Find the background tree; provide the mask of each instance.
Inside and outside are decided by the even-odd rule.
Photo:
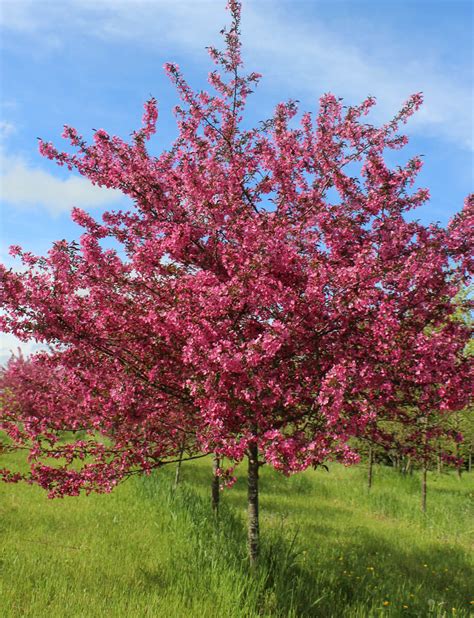
[[[11,478],[11,471],[0,471],[8,479],[33,481],[48,490],[50,497],[79,494],[80,490],[104,492],[109,491],[122,479],[139,471],[148,472],[168,462],[202,456],[202,451],[196,451],[195,435],[196,425],[183,406],[167,409],[157,398],[155,389],[148,389],[121,370],[119,365],[107,366],[106,359],[100,358],[100,367],[92,364],[93,358],[81,359],[76,349],[52,354],[40,353],[29,359],[12,357],[0,376],[1,400],[1,427],[10,439],[9,448],[27,449],[30,468],[30,474],[15,474]]]

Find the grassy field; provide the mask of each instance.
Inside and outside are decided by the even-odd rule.
[[[419,512],[419,477],[403,477],[391,469],[376,467],[373,491],[367,495],[363,466],[347,469],[336,465],[287,479],[263,468],[261,487],[261,515],[263,554],[258,573],[249,572],[245,552],[245,469],[233,489],[223,491],[220,521],[216,527],[209,509],[210,462],[205,460],[183,465],[183,482],[174,495],[171,491],[173,469],[150,477],[130,479],[110,494],[50,501],[39,488],[0,484],[0,617],[94,617],[233,618],[260,616],[320,616],[326,618],[393,616],[474,616],[474,585],[472,551],[474,474],[459,481],[454,474],[430,474],[428,512],[425,518]]]

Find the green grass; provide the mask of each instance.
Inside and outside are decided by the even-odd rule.
[[[261,616],[320,616],[326,618],[393,616],[473,616],[473,565],[470,555],[472,536],[474,474],[459,481],[454,474],[429,475],[428,516],[419,514],[419,477],[403,477],[391,469],[376,467],[373,491],[367,495],[363,466],[347,469],[336,465],[287,479],[263,467],[261,491],[262,561],[256,573],[248,569],[245,545],[245,468],[233,489],[223,491],[220,521],[216,527],[209,506],[210,461],[204,460],[183,465],[183,482],[174,495],[170,490],[173,473],[171,469],[149,477],[130,479],[110,494],[50,501],[39,488],[21,485],[0,485],[0,617],[83,617],[233,618]]]

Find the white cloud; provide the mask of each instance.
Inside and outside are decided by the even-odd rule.
[[[0,141],[5,139],[16,132],[16,127],[13,123],[6,121],[0,121]]]
[[[19,350],[24,356],[28,356],[33,353],[45,348],[40,344],[33,341],[23,342],[13,335],[9,333],[0,333],[0,365],[4,364],[9,359],[12,354],[18,355]]]
[[[68,178],[62,179],[32,165],[22,157],[3,154],[0,153],[0,200],[16,207],[42,207],[52,215],[56,215],[69,212],[73,206],[84,208],[91,208],[104,207],[117,202],[125,197],[121,192],[92,185],[87,179],[72,175]]]

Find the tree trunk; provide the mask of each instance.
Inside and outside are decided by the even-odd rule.
[[[258,449],[257,444],[253,444],[249,447],[248,454],[248,549],[250,564],[254,567],[258,561],[259,551],[259,520],[258,489],[259,472]]]
[[[174,489],[175,491],[180,481],[182,461],[184,452],[184,443],[180,450],[178,462],[176,468],[174,484]]]
[[[405,474],[411,474],[412,470],[412,463],[411,458],[412,457],[408,456],[406,461],[405,470]]]
[[[368,490],[370,490],[372,486],[373,472],[373,450],[371,446],[369,447],[368,458],[368,471],[367,484]]]
[[[438,474],[441,474],[442,472],[442,459],[440,454],[438,454],[437,459],[437,470]]]
[[[468,471],[469,473],[472,472],[472,446],[471,444],[468,456]]]
[[[212,468],[213,474],[212,478],[211,495],[211,504],[213,512],[217,516],[219,511],[220,491],[219,477],[218,472],[220,468],[220,461],[218,456],[215,453],[213,457]]]
[[[422,483],[421,508],[423,513],[426,513],[427,503],[427,465],[426,461],[423,461],[422,476]]]
[[[422,472],[421,503],[421,507],[423,514],[426,514],[427,502],[427,470],[428,466],[427,451],[427,435],[428,421],[427,417],[423,417],[420,419],[423,424],[424,431],[423,434],[423,457]]]
[[[462,475],[462,463],[460,463],[460,452],[459,443],[456,443],[456,453],[457,461],[456,465],[457,469],[457,475],[459,480],[461,479]]]
[[[404,477],[406,475],[407,469],[406,458],[403,456],[402,455],[400,467],[400,471]]]

